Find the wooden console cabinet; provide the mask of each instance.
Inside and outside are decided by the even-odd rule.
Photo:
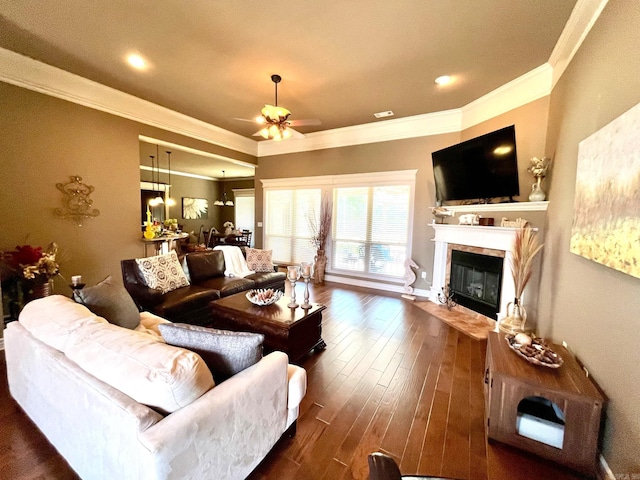
[[[561,346],[552,344],[551,348],[563,358],[564,364],[557,370],[529,363],[510,349],[502,333],[491,332],[488,338],[485,377],[485,406],[487,437],[522,449],[562,464],[589,475],[595,475],[597,466],[598,444],[606,398],[594,382],[588,377],[570,352]]]

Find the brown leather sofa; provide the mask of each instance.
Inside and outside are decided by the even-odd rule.
[[[216,250],[188,253],[182,259],[183,268],[191,284],[163,294],[158,290],[147,287],[139,271],[135,259],[121,260],[121,267],[124,286],[140,309],[149,311],[174,322],[204,325],[211,322],[211,312],[208,306],[210,301],[240,292],[258,288],[270,288],[284,290],[285,273],[275,271],[256,273],[243,278],[224,276],[225,263],[222,251]]]

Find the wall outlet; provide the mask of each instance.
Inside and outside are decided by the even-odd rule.
[[[428,272],[425,271],[421,272],[421,277],[422,279],[426,279],[427,277],[427,273]]]
[[[262,226],[263,228],[263,223],[261,222],[257,222],[257,227],[261,228]]]

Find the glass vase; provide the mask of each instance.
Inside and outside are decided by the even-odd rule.
[[[514,298],[514,301],[507,303],[506,316],[499,320],[498,325],[499,330],[508,334],[515,334],[525,332],[526,315],[526,311],[519,298]]]

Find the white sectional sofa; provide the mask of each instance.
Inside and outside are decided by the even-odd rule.
[[[285,432],[294,432],[300,402],[306,391],[306,372],[302,368],[288,364],[288,357],[282,352],[270,353],[257,363],[215,386],[208,368],[196,353],[164,343],[156,326],[167,321],[143,311],[139,327],[131,330],[110,324],[73,300],[58,295],[31,302],[23,310],[19,321],[10,323],[5,332],[5,345],[10,393],[76,472],[85,479],[245,479]]]

